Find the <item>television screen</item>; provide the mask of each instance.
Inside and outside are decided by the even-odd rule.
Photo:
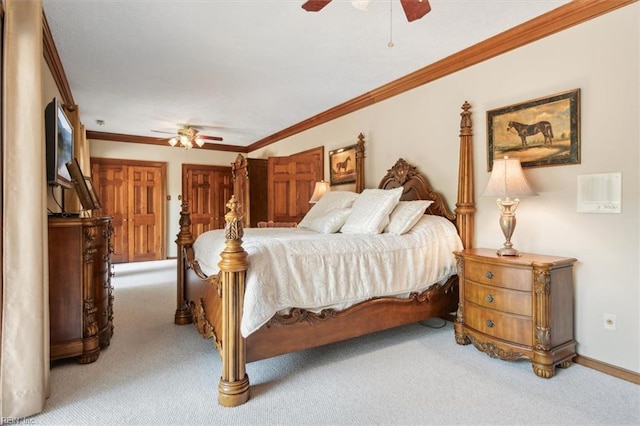
[[[71,187],[71,177],[66,165],[73,157],[73,128],[69,119],[66,114],[62,106],[55,97],[46,107],[45,112],[46,148],[47,180],[49,185],[58,185],[70,189]]]

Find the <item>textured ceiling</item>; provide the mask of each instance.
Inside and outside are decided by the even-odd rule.
[[[80,106],[81,118],[87,130],[140,136],[161,137],[155,130],[173,132],[184,123],[203,127],[202,134],[224,137],[223,144],[246,146],[412,72],[564,4],[567,0],[431,0],[432,11],[421,19],[408,24],[398,0],[372,1],[368,11],[357,10],[346,1],[335,0],[318,13],[305,12],[300,6],[304,1],[286,0],[232,1],[198,0],[43,0],[44,10],[75,101]],[[395,47],[387,47],[391,37]]]

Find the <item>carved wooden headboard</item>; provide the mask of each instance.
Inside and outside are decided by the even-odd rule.
[[[456,217],[450,210],[441,194],[433,189],[425,176],[416,171],[416,167],[409,164],[404,159],[400,158],[382,179],[378,187],[381,189],[392,189],[402,186],[404,189],[400,199],[404,201],[419,200],[430,200],[434,202],[427,208],[427,214],[442,216],[455,223]]]

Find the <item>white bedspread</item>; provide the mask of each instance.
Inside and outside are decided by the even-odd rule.
[[[328,306],[346,306],[374,297],[399,295],[421,290],[437,282],[442,282],[457,271],[452,251],[462,249],[462,244],[452,223],[442,217],[425,215],[411,231],[403,235],[384,234],[374,235],[321,234],[306,229],[292,228],[246,228],[242,244],[249,256],[241,334],[246,337],[263,325],[277,312],[293,307],[316,311]],[[209,275],[218,273],[219,254],[224,248],[224,230],[204,232],[194,243],[196,257],[204,273]]]

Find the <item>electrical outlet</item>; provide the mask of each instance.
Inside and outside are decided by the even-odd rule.
[[[616,329],[616,316],[612,314],[609,314],[605,313],[604,316],[604,329],[615,331]]]

